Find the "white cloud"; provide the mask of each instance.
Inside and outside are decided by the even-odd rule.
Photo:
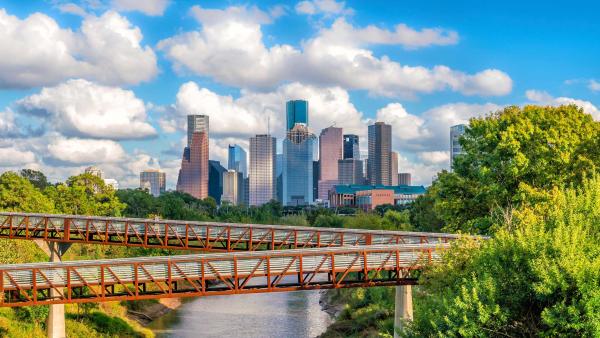
[[[547,105],[555,106],[562,105],[574,104],[582,108],[584,112],[589,114],[593,116],[595,120],[600,120],[600,110],[592,103],[588,101],[566,97],[554,97],[548,93],[544,91],[536,90],[527,90],[525,94],[527,99],[531,101],[536,104]]]
[[[112,0],[112,5],[116,10],[123,11],[138,11],[150,16],[162,16],[166,8],[169,4],[169,0]]]
[[[71,164],[89,164],[112,163],[126,160],[126,153],[120,144],[114,141],[106,140],[97,140],[73,138],[66,138],[58,137],[50,141],[52,142],[47,146],[49,156],[54,159]]]
[[[78,5],[73,3],[66,3],[64,4],[59,4],[58,8],[60,12],[65,13],[76,15],[84,17],[88,15],[88,14],[85,10],[85,9]]]
[[[15,121],[15,117],[13,112],[9,110],[0,113],[0,138],[7,137],[16,137],[19,133],[18,128]]]
[[[596,92],[600,91],[600,82],[597,81],[593,79],[591,79],[590,81],[589,79],[588,88],[592,91]]]
[[[346,7],[345,1],[338,2],[334,0],[312,0],[310,1],[301,1],[295,5],[295,9],[297,13],[309,15],[322,14],[326,16],[335,15],[348,15],[353,14],[353,10]]]
[[[118,88],[98,85],[88,81],[79,79],[80,80],[70,80],[55,87],[43,88],[39,94],[35,94],[18,101],[17,106],[19,111],[44,118],[49,129],[57,131],[67,136],[118,139],[131,139],[144,138],[156,135],[156,131],[147,121],[146,111],[143,101],[136,97],[132,91]]]
[[[272,19],[268,14],[254,7],[230,7],[224,10],[204,9],[196,5],[191,12],[202,26],[199,30],[180,34],[159,42],[158,46],[174,64],[175,70],[181,73],[189,72],[202,76],[207,76],[225,84],[253,90],[268,90],[293,81],[319,86],[340,86],[347,89],[366,90],[374,94],[392,97],[403,96],[413,96],[420,93],[430,93],[448,89],[468,95],[494,96],[508,94],[512,88],[512,81],[506,73],[495,69],[487,69],[474,74],[468,74],[440,65],[430,68],[418,66],[402,65],[386,56],[378,57],[366,47],[373,44],[393,44],[413,48],[456,43],[458,38],[456,32],[439,29],[423,29],[418,31],[404,25],[398,25],[393,32],[373,26],[357,28],[348,23],[344,18],[339,18],[328,28],[321,29],[316,36],[303,42],[301,49],[286,44],[267,47],[263,41],[261,25],[270,23]]]
[[[0,167],[11,167],[23,165],[30,163],[35,161],[35,156],[33,152],[29,151],[22,151],[18,150],[14,147],[10,147],[8,148],[0,148]]]
[[[73,31],[67,28],[61,28],[53,18],[41,13],[35,13],[22,20],[15,16],[9,15],[4,9],[0,9],[0,83],[0,88],[24,88],[55,84],[66,79],[79,77],[93,80],[106,84],[134,84],[152,79],[158,72],[155,54],[150,47],[141,45],[142,34],[139,28],[134,26],[124,17],[115,12],[109,11],[100,16],[89,15],[84,18],[79,31]]]
[[[428,164],[442,164],[446,165],[449,161],[450,159],[450,155],[449,151],[429,151],[425,152],[419,152],[417,155],[418,157],[423,163]]]

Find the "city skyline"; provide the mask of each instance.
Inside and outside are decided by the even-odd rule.
[[[390,6],[385,1],[361,2],[310,1],[282,4],[272,1],[248,3],[144,1],[148,7],[119,7],[109,1],[97,1],[95,7],[84,1],[33,2],[24,7],[19,1],[4,1],[0,15],[7,28],[0,33],[3,44],[0,61],[0,171],[28,168],[45,171],[51,181],[61,181],[93,165],[101,168],[123,188],[138,187],[140,170],[159,169],[167,174],[168,189],[175,188],[186,136],[186,115],[205,114],[211,117],[210,158],[227,165],[228,144],[238,144],[247,150],[249,137],[270,132],[282,143],[286,130],[285,101],[307,100],[311,109],[310,126],[315,133],[334,123],[348,134],[357,134],[366,150],[367,126],[378,120],[391,124],[394,131],[393,150],[399,153],[398,170],[413,173],[413,183],[428,185],[437,171],[450,168],[448,128],[509,104],[548,104],[575,103],[599,119],[600,75],[595,64],[599,50],[595,40],[600,28],[590,24],[594,7],[582,14],[567,6],[543,6],[534,2],[504,8],[484,3],[466,5],[434,2]],[[525,20],[532,17],[557,17],[563,18],[558,28],[557,22]],[[39,34],[52,37],[40,45]],[[232,67],[231,50],[239,56]],[[21,55],[18,65],[11,55]],[[440,11],[425,10],[433,6]]]

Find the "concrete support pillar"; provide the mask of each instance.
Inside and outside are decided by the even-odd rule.
[[[66,338],[65,312],[64,308],[64,304],[53,304],[49,306],[49,313],[47,321],[47,334],[48,338]],[[62,253],[63,255],[70,246],[71,245],[62,243],[41,241],[36,241],[36,244],[50,256],[50,262],[61,262]],[[50,292],[50,296],[54,297],[59,295],[56,290],[51,289]]]
[[[413,320],[412,285],[400,285],[395,287],[395,308],[394,331],[394,337],[398,338],[398,332],[402,330],[406,322]]]

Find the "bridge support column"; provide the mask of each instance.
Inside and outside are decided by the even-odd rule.
[[[66,338],[65,311],[64,304],[51,304],[49,307],[49,313],[46,325],[47,329],[47,338]],[[36,240],[36,244],[49,255],[49,262],[61,262],[62,255],[66,252],[70,245],[65,243],[51,242],[40,240]],[[53,297],[58,296],[57,290],[50,290],[50,296]]]
[[[412,285],[400,285],[395,287],[395,308],[394,331],[394,338],[398,338],[398,332],[403,330],[405,326],[406,322],[413,320],[413,313],[412,290]]]

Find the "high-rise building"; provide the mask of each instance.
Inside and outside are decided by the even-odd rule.
[[[319,161],[313,161],[313,197],[318,196],[318,183],[320,175],[320,165]]]
[[[223,174],[223,192],[221,202],[228,202],[233,205],[239,205],[244,203],[244,181],[243,174],[230,169]]]
[[[84,173],[86,174],[90,174],[94,176],[96,176],[102,179],[104,178],[104,172],[100,169],[98,167],[92,166],[88,166],[90,167],[85,168]]]
[[[332,126],[322,130],[319,137],[319,151],[320,173],[318,185],[318,198],[322,200],[328,200],[328,193],[330,189],[338,183],[338,160],[342,159],[343,155],[343,141],[344,143],[342,128],[338,128]]]
[[[391,176],[390,171],[391,165],[392,129],[391,125],[386,124],[383,122],[376,122],[375,124],[368,126],[368,152],[367,177],[370,185],[391,185]]]
[[[209,176],[208,193],[210,197],[214,198],[218,205],[220,204],[223,191],[223,175],[228,171],[220,163],[219,161],[209,160]]]
[[[282,175],[283,169],[283,154],[277,154],[276,157],[276,190],[277,200],[280,202],[284,201],[283,200],[283,179]]]
[[[288,133],[283,142],[283,154],[284,156],[282,176],[283,180],[283,199],[282,204],[291,206],[306,205],[310,204],[314,201],[313,188],[313,161],[316,138],[314,134],[310,133],[306,125],[301,123],[297,123]]]
[[[390,169],[391,181],[391,185],[395,186],[398,185],[398,159],[399,155],[397,152],[393,151],[390,155],[391,156],[390,161]]]
[[[188,115],[188,143],[183,152],[181,168],[179,172],[176,189],[178,191],[187,193],[199,199],[205,199],[208,195],[208,187],[209,167],[208,163],[209,149],[209,129],[208,116],[202,115]]]
[[[361,160],[351,158],[347,159],[338,160],[338,181],[340,185],[360,185],[364,184],[363,165],[363,161]]]
[[[166,175],[165,173],[155,169],[148,169],[140,172],[140,188],[145,189],[151,194],[156,197],[160,196],[160,195],[166,191]]]
[[[450,167],[452,168],[454,160],[456,156],[463,153],[462,145],[461,147],[459,140],[461,136],[465,133],[466,125],[462,124],[458,124],[450,128]]]
[[[398,185],[405,185],[410,186],[411,184],[411,173],[399,173],[398,176]]]
[[[243,177],[247,177],[247,154],[245,150],[241,146],[237,145],[229,145],[228,152],[228,170],[234,170],[239,173],[242,173]]]
[[[276,138],[269,135],[256,135],[250,139],[250,153],[249,182],[249,204],[253,206],[261,205],[268,202],[273,199],[276,199],[276,178],[275,174],[276,154]]]
[[[351,134],[343,135],[343,159],[360,159],[359,136]]]
[[[297,123],[301,123],[308,126],[308,102],[304,100],[291,100],[286,103],[286,121],[287,131],[291,130]]]

